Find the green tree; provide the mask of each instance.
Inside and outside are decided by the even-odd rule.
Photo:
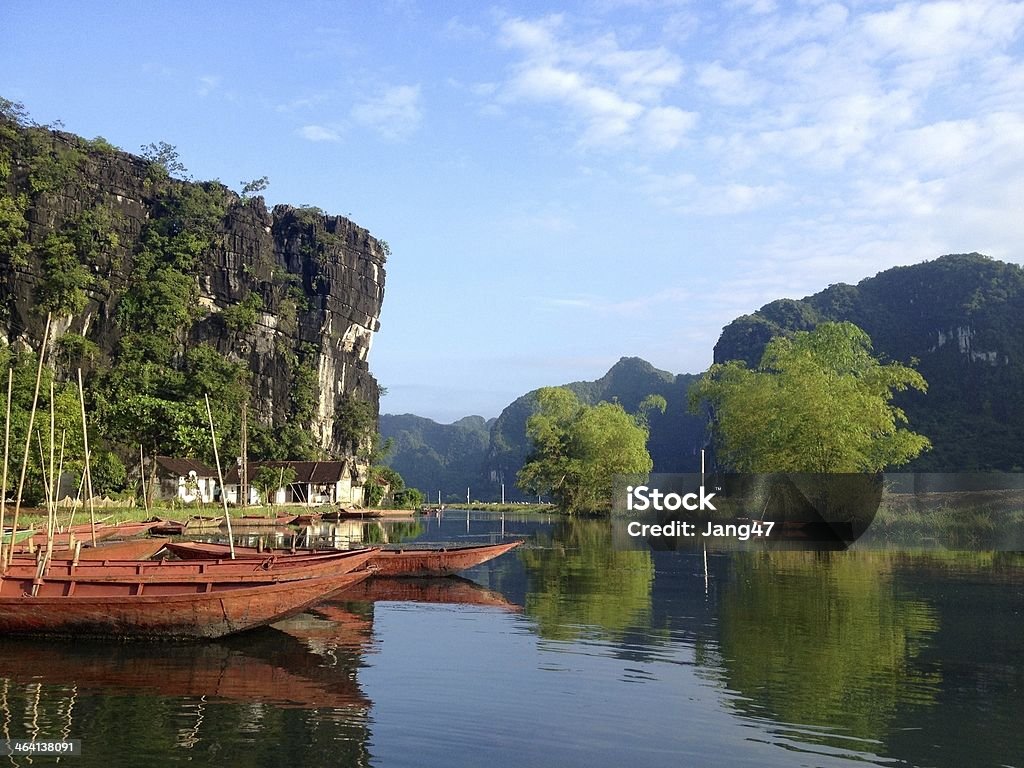
[[[696,410],[702,401],[711,404],[712,426],[721,463],[740,472],[878,472],[888,466],[903,465],[931,446],[927,438],[900,426],[908,422],[902,410],[891,403],[894,393],[910,388],[926,392],[926,382],[916,370],[896,363],[882,364],[872,354],[870,337],[856,325],[845,323],[823,323],[814,330],[797,332],[790,338],[779,336],[769,341],[757,370],[749,370],[741,360],[714,365],[690,391],[691,409]]]
[[[517,484],[526,492],[551,494],[562,510],[572,513],[595,510],[607,504],[611,496],[613,476],[617,474],[644,474],[650,472],[653,465],[646,446],[648,431],[642,423],[616,403],[601,402],[594,406],[582,405],[570,389],[551,387],[537,390],[537,409],[527,422],[527,434],[533,445],[533,450],[517,477]]]
[[[259,468],[250,481],[251,485],[257,489],[264,503],[272,506],[273,495],[278,488],[287,487],[296,479],[296,471],[290,467],[278,468],[264,466]]]

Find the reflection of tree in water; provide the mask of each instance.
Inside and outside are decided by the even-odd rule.
[[[423,534],[424,529],[422,524],[417,521],[389,521],[385,523],[375,521],[365,524],[363,543],[368,544],[381,544],[405,542],[414,540]]]
[[[724,593],[721,609],[721,651],[726,685],[743,696],[735,700],[735,706],[788,723],[826,727],[840,735],[882,741],[899,708],[908,705],[927,706],[934,702],[939,682],[938,673],[915,668],[913,663],[938,629],[937,613],[925,602],[897,593],[893,583],[894,557],[884,553],[831,553],[778,552],[736,558],[734,577]],[[825,735],[812,738],[803,732],[801,739],[834,742]]]
[[[654,577],[654,567],[649,551],[624,551],[613,548],[611,528],[606,521],[568,519],[558,525],[550,539],[538,539],[539,547],[521,551],[520,555],[530,581],[526,597],[526,614],[536,621],[540,636],[551,639],[568,640],[597,633],[621,634],[632,627],[649,627],[651,611],[651,588]]]

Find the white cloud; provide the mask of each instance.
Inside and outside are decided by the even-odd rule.
[[[421,92],[419,84],[388,87],[380,94],[353,107],[352,116],[356,122],[373,129],[382,137],[389,140],[400,140],[408,137],[417,130],[422,119]]]
[[[304,126],[297,131],[298,135],[307,140],[316,142],[333,141],[337,141],[341,138],[339,133],[334,128],[313,124]]]
[[[722,66],[720,62],[716,61],[703,67],[698,75],[697,82],[711,92],[712,98],[722,104],[733,106],[743,106],[752,104],[762,96],[763,89],[757,85],[746,71],[737,69],[729,69]]]
[[[643,146],[655,150],[670,150],[680,143],[683,133],[695,124],[695,116],[678,106],[664,102],[665,93],[681,83],[685,68],[680,58],[665,48],[624,48],[613,33],[575,39],[564,16],[552,15],[537,20],[507,19],[500,25],[499,42],[520,55],[520,60],[511,66],[509,76],[496,95],[499,104],[530,102],[543,103],[563,108],[560,119],[576,133],[580,148],[615,148]]]
[[[197,94],[202,97],[205,97],[211,93],[219,87],[222,81],[222,77],[215,75],[204,75],[198,78],[199,82],[199,85],[197,89]]]

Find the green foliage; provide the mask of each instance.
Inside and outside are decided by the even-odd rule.
[[[714,365],[691,391],[691,405],[695,410],[702,400],[712,405],[714,433],[721,463],[740,472],[876,472],[906,463],[930,446],[928,439],[899,426],[907,422],[903,411],[891,404],[893,393],[911,388],[926,392],[926,382],[916,370],[897,364],[882,365],[872,356],[869,336],[851,323],[824,323],[812,331],[797,332],[792,338],[777,337],[768,344],[758,369],[751,371],[740,361]]]
[[[264,307],[262,297],[256,293],[250,293],[242,301],[235,305],[226,308],[222,311],[221,316],[227,327],[236,332],[247,332],[254,328]]]
[[[82,150],[53,143],[49,147],[38,146],[35,154],[31,157],[29,167],[29,185],[33,195],[58,190],[78,175],[86,157]]]
[[[240,182],[242,185],[241,197],[243,202],[248,202],[252,196],[266,190],[269,185],[269,180],[267,176],[262,177],[246,182]]]
[[[91,280],[88,269],[80,263],[74,243],[65,236],[50,233],[40,248],[43,280],[36,289],[36,300],[41,309],[58,315],[65,314],[73,315],[83,309],[87,300],[85,290]]]
[[[61,336],[56,345],[56,359],[60,362],[63,369],[69,371],[82,367],[87,367],[100,358],[100,351],[98,345],[92,341],[76,333],[68,332]]]
[[[264,466],[259,468],[250,480],[250,484],[258,490],[264,503],[271,503],[275,492],[280,488],[285,487],[293,483],[297,475],[294,469],[290,467],[282,468]]]
[[[376,430],[376,414],[373,405],[366,401],[358,399],[350,393],[339,398],[335,413],[334,436],[338,443],[349,446],[353,453],[358,452],[361,445],[371,439]]]
[[[526,596],[525,612],[536,624],[540,637],[557,640],[573,640],[585,635],[589,638],[620,640],[633,628],[651,626],[651,590],[654,583],[655,571],[651,553],[646,550],[624,550],[615,546],[610,526],[604,521],[570,518],[560,523],[549,541],[518,553],[528,575],[530,587]]]
[[[28,206],[27,195],[21,194],[16,196],[0,195],[0,258],[4,259],[12,266],[16,268],[25,268],[28,263],[27,257],[31,252],[31,247],[27,241],[28,223],[25,216]]]
[[[187,169],[181,162],[176,147],[163,141],[142,146],[140,153],[143,158],[151,162],[158,176],[173,176],[183,178],[187,173]]]
[[[404,488],[394,493],[393,497],[395,509],[418,509],[424,502],[424,496],[417,488]]]
[[[610,502],[613,478],[617,474],[645,474],[651,472],[652,462],[646,447],[648,431],[618,404],[602,402],[594,406],[583,405],[570,390],[563,388],[542,388],[537,395],[538,411],[527,421],[527,432],[533,443],[533,452],[518,474],[518,485],[529,492],[551,494],[561,509],[571,513],[596,510]]]

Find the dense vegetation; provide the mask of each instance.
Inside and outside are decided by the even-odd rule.
[[[851,323],[823,323],[812,331],[799,331],[791,337],[777,336],[768,343],[757,370],[749,370],[741,360],[714,365],[691,391],[691,403],[695,410],[702,401],[710,404],[718,460],[724,466],[739,472],[871,473],[907,463],[930,446],[927,439],[904,428],[905,414],[890,403],[894,392],[910,388],[926,392],[926,382],[916,370],[894,363],[882,365],[872,356],[869,336]]]
[[[915,471],[1021,470],[1024,466],[1024,404],[1019,395],[1024,373],[1024,336],[1020,332],[1024,309],[1024,268],[975,254],[948,255],[930,262],[887,270],[854,286],[839,284],[798,301],[785,299],[770,303],[753,314],[738,318],[725,328],[715,348],[715,361],[743,360],[749,367],[757,364],[771,338],[813,328],[825,321],[851,321],[871,337],[875,352],[884,360],[912,363],[929,384],[927,395],[911,390],[897,395],[893,403],[904,410],[913,427],[929,437],[934,448],[907,466]]]
[[[35,378],[35,357],[27,351],[26,340],[37,346],[48,313],[55,325],[43,378],[56,380],[56,398],[68,411],[76,369],[83,369],[94,461],[108,466],[107,480],[97,483],[99,492],[115,492],[126,484],[125,465],[137,467],[139,451],[213,460],[204,396],[211,398],[222,458],[239,452],[241,412],[258,388],[246,359],[236,353],[271,302],[279,333],[269,354],[283,361],[289,394],[287,402],[273,402],[274,420],[251,418],[258,408],[249,408],[249,459],[298,459],[329,458],[310,433],[320,394],[312,344],[298,335],[299,314],[310,307],[302,274],[292,274],[260,252],[240,268],[237,302],[217,307],[201,299],[200,287],[231,233],[232,221],[253,219],[254,194],[266,187],[265,177],[244,185],[242,197],[218,181],[199,183],[181,180],[186,171],[173,147],[163,142],[142,148],[143,159],[121,152],[100,137],[91,141],[32,123],[22,106],[0,98],[0,279],[5,299],[0,318],[10,330],[1,362],[14,367],[15,389],[12,424],[16,439],[25,407],[25,381]],[[377,405],[347,395],[339,405],[338,442],[344,455],[354,455],[373,430]],[[110,192],[110,179],[128,189],[137,184],[141,200],[126,201]],[[316,223],[291,237],[300,243],[316,241]],[[68,444],[71,470],[82,457],[76,444]],[[40,488],[38,468],[33,467],[33,490]],[[48,384],[44,383],[41,406],[48,407]],[[11,454],[12,473],[22,459]]]
[[[528,420],[527,431],[534,448],[516,478],[519,486],[528,493],[550,495],[562,511],[573,513],[599,511],[610,504],[614,475],[648,474],[653,466],[647,447],[648,432],[646,414],[654,410],[665,411],[665,400],[659,396],[651,396],[642,403],[639,416],[630,416],[620,404],[603,402],[593,406],[582,404],[569,389],[541,388],[537,395],[537,410]]]

